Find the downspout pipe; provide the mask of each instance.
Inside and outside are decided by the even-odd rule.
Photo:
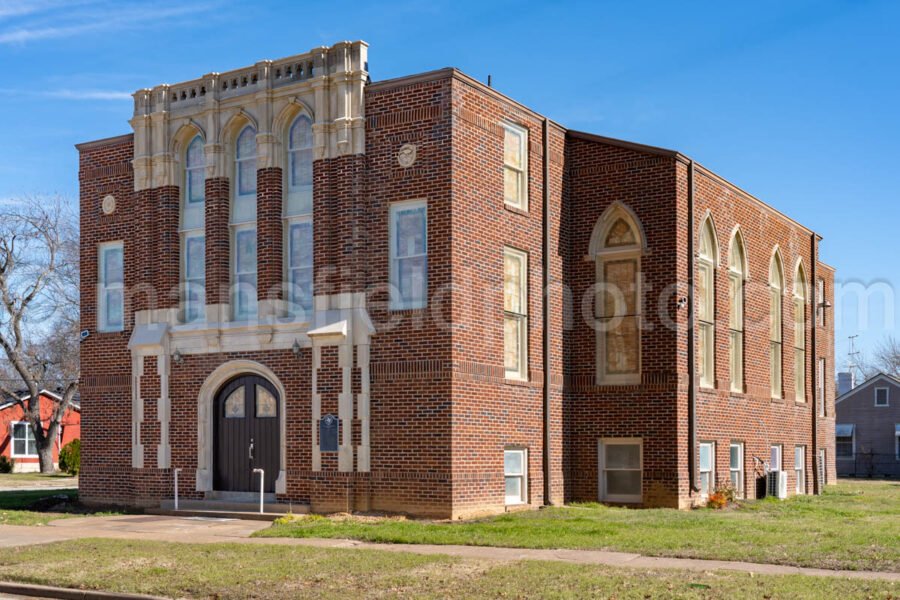
[[[687,297],[688,319],[687,352],[688,374],[688,456],[689,482],[691,493],[700,492],[697,475],[697,391],[695,335],[695,296],[694,292],[695,266],[695,248],[694,233],[695,209],[694,204],[695,186],[694,182],[695,174],[695,162],[691,159],[688,164],[688,195],[687,199],[688,209],[687,237],[688,271],[687,277],[688,287]]]
[[[817,443],[818,405],[818,378],[817,329],[819,320],[820,300],[817,296],[818,286],[817,272],[818,240],[817,233],[812,233],[811,238],[811,278],[809,283],[811,291],[810,295],[812,306],[811,349],[810,357],[812,394],[811,419],[811,446],[813,471],[812,475],[813,487],[813,494],[821,494],[821,483],[819,479],[819,453]]]
[[[543,149],[542,162],[542,310],[543,327],[542,332],[543,385],[543,459],[544,505],[552,505],[551,438],[550,386],[551,382],[550,341],[550,259],[549,186],[549,119],[544,118],[542,124],[542,145]]]

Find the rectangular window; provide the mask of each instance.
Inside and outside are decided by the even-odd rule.
[[[427,304],[427,203],[423,200],[393,203],[390,208],[390,280],[391,294],[390,305],[392,310],[398,310],[424,308]]]
[[[28,422],[16,422],[12,424],[12,436],[13,440],[12,457],[36,457],[38,456],[34,434]]]
[[[731,380],[731,391],[739,393],[744,392],[743,359],[743,326],[744,322],[743,307],[743,279],[741,273],[731,273],[729,281],[729,296],[731,309],[730,314],[730,326],[729,349]]]
[[[504,123],[504,158],[503,162],[504,180],[504,194],[505,202],[509,205],[524,210],[528,210],[527,189],[528,168],[527,163],[528,133],[527,129],[513,124]]]
[[[826,389],[826,358],[819,358],[817,362],[817,380],[816,399],[818,407],[818,414],[821,418],[826,416],[825,388]]]
[[[183,250],[184,264],[182,265],[184,289],[184,322],[190,322],[198,320],[204,317],[205,307],[205,235],[201,234],[186,234],[183,238]]]
[[[293,316],[304,315],[310,318],[313,302],[313,225],[311,217],[299,217],[288,220],[288,245],[287,256],[289,284],[289,297],[290,311]]]
[[[771,394],[773,398],[783,398],[782,381],[782,314],[781,293],[779,289],[773,287],[770,291],[770,372]]]
[[[527,451],[524,449],[506,449],[504,454],[505,498],[506,505],[523,504],[527,502]]]
[[[795,464],[794,468],[795,472],[795,492],[798,494],[806,494],[805,446],[795,446]]]
[[[794,299],[794,312],[795,316],[794,341],[795,400],[801,402],[806,402],[806,340],[805,301],[799,297]]]
[[[700,261],[698,271],[697,293],[699,298],[699,309],[698,313],[699,323],[698,349],[699,353],[700,383],[702,387],[712,388],[715,384],[714,379],[715,336],[714,315],[714,265],[704,261]]]
[[[855,456],[855,442],[854,438],[855,432],[855,428],[853,424],[835,424],[836,454],[836,459],[853,459]]]
[[[819,450],[819,459],[818,470],[820,478],[821,485],[827,485],[828,481],[827,474],[827,463],[826,459],[827,455],[826,449],[823,448]]]
[[[883,387],[881,388],[875,388],[875,407],[885,407],[889,406],[889,388]]]
[[[526,380],[528,376],[527,362],[528,302],[527,286],[528,282],[528,258],[526,253],[510,248],[504,248],[503,294],[504,298],[504,357],[506,378]]]
[[[744,472],[743,461],[744,453],[743,444],[734,442],[730,444],[730,461],[729,465],[730,479],[730,483],[735,492],[738,497],[743,497],[744,493]]]
[[[639,503],[642,499],[642,444],[640,439],[624,439],[617,438],[600,440],[599,449],[600,497],[601,501],[628,503]]]
[[[895,424],[895,439],[896,459],[900,461],[900,424]]]
[[[233,299],[235,320],[245,320],[256,316],[257,306],[257,233],[255,224],[237,227],[233,236],[235,236],[233,265],[234,271],[233,280],[234,290]]]
[[[770,460],[769,465],[770,471],[782,471],[782,445],[773,445],[770,449]]]
[[[715,490],[715,443],[709,442],[704,443],[700,443],[699,450],[700,494],[706,497]]]
[[[103,331],[121,331],[124,327],[124,281],[123,246],[122,242],[110,242],[99,245],[99,291],[98,314],[98,330]]]
[[[817,281],[816,302],[818,306],[816,307],[818,324],[821,328],[826,326],[826,319],[825,308],[823,305],[825,302],[825,284],[824,279],[820,278]]]

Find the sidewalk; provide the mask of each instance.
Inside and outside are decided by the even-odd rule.
[[[11,547],[85,538],[102,538],[199,543],[232,543],[286,545],[327,548],[364,549],[432,555],[437,554],[482,560],[505,561],[534,560],[640,569],[681,569],[699,571],[729,570],[767,575],[800,575],[893,581],[900,581],[900,573],[861,571],[843,571],[741,562],[674,558],[652,557],[629,553],[588,550],[553,550],[447,545],[381,544],[347,540],[300,538],[250,538],[251,533],[269,526],[267,522],[226,519],[190,518],[143,515],[118,515],[107,517],[89,517],[58,520],[47,526],[0,526],[0,547]]]
[[[72,490],[78,488],[78,477],[54,476],[40,476],[31,473],[25,474],[15,473],[13,474],[0,474],[0,492],[21,491],[58,490]]]

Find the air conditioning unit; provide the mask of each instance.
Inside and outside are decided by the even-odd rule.
[[[787,498],[787,473],[783,471],[772,471],[768,473],[767,484],[767,495],[781,499]]]

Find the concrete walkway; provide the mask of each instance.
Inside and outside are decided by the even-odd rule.
[[[34,474],[0,474],[0,492],[19,491],[62,490],[77,490],[78,486],[78,477],[54,476],[41,476]]]
[[[451,556],[481,560],[500,561],[541,560],[578,564],[645,569],[682,569],[698,571],[728,570],[769,575],[799,574],[813,576],[900,581],[900,573],[861,571],[842,571],[729,561],[649,557],[638,554],[592,550],[554,550],[445,545],[381,544],[350,540],[299,538],[249,538],[252,533],[270,526],[266,522],[231,519],[190,518],[146,515],[119,515],[106,517],[88,517],[57,520],[46,526],[0,526],[0,548],[53,542],[84,538],[101,538],[192,543],[233,543],[283,545],[326,548],[359,549]]]

